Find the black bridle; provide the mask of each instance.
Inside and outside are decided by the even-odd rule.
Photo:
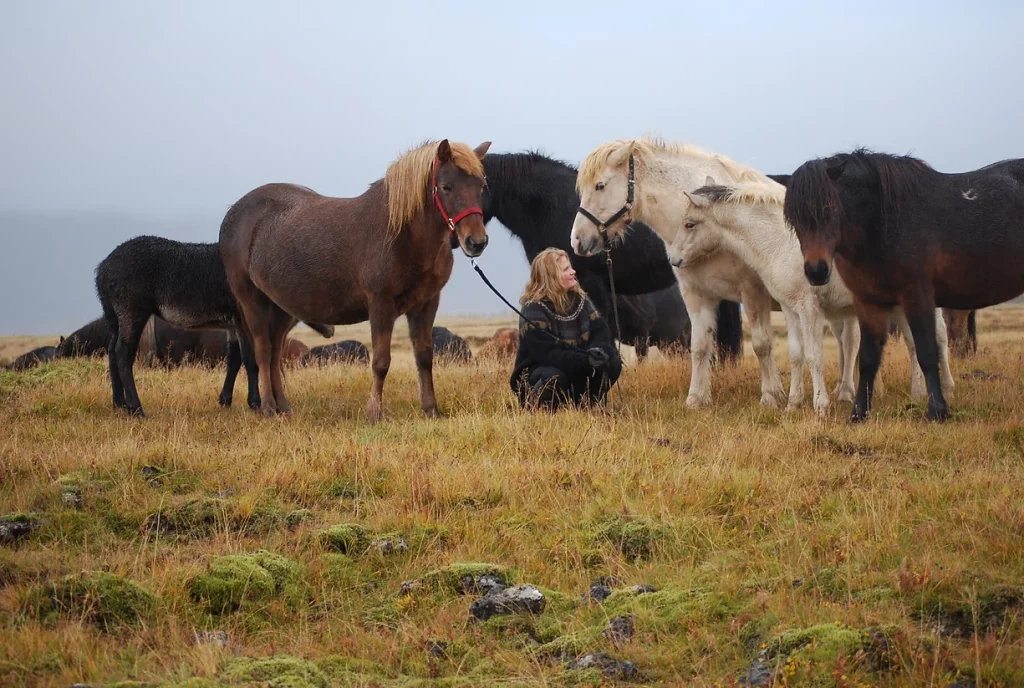
[[[611,252],[611,244],[607,235],[608,228],[628,213],[633,207],[635,195],[635,167],[634,156],[631,151],[628,161],[628,168],[627,199],[623,206],[607,220],[603,222],[581,205],[578,208],[577,212],[585,217],[596,226],[602,241],[602,247],[605,253],[612,300],[613,312],[616,329],[616,334],[621,348],[621,330],[617,308],[617,302],[613,272],[613,264]]]
[[[635,168],[634,157],[631,152],[628,161],[629,169],[627,191],[627,198],[625,204],[614,214],[607,221],[601,221],[593,214],[581,205],[578,208],[577,212],[585,217],[595,225],[601,237],[604,249],[607,251],[609,244],[607,236],[607,229],[624,216],[632,209],[634,201],[635,181]]]

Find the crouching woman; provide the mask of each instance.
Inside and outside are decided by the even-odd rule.
[[[606,321],[597,311],[577,281],[575,272],[565,251],[550,247],[538,254],[532,263],[530,277],[520,300],[523,316],[519,322],[519,347],[510,385],[524,408],[544,407],[553,410],[564,404],[603,403],[609,390],[621,374],[622,364]]]

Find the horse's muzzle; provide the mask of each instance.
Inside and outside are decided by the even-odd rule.
[[[488,244],[489,238],[485,235],[482,241],[475,240],[472,236],[467,236],[462,244],[463,252],[469,257],[476,257],[480,256]]]
[[[805,261],[804,268],[805,275],[809,283],[814,286],[824,286],[829,282],[830,276],[830,268],[828,263],[824,260],[819,260],[815,263]]]
[[[574,248],[577,255],[584,257],[589,257],[598,254],[601,250],[600,241],[596,238],[589,238],[585,240],[579,239],[577,238]]]

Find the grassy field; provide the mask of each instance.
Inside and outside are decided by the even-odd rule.
[[[140,393],[149,418],[134,421],[112,411],[104,360],[61,361],[23,374],[0,372],[0,665],[2,686],[132,685],[223,686],[603,685],[620,682],[674,685],[911,686],[1024,686],[1024,385],[1024,307],[1004,306],[979,313],[980,352],[953,365],[952,419],[943,426],[924,422],[924,404],[910,402],[908,360],[901,342],[890,342],[883,371],[887,389],[868,424],[850,426],[845,403],[821,421],[808,408],[787,414],[758,406],[759,373],[748,343],[742,366],[714,373],[714,407],[694,412],[684,408],[690,359],[664,357],[628,367],[605,412],[519,412],[507,384],[511,362],[436,367],[435,380],[445,420],[424,420],[418,408],[415,372],[404,329],[396,330],[396,353],[385,389],[385,422],[373,426],[363,417],[371,378],[366,366],[290,370],[287,378],[294,415],[267,421],[240,405],[226,411],[215,404],[223,372],[193,368],[138,371]],[[484,573],[539,587],[545,608],[472,620]],[[479,345],[502,321],[448,320],[440,322]],[[337,338],[369,339],[366,327],[340,329]],[[830,386],[837,378],[834,340],[828,338]],[[1,354],[10,357],[37,344],[25,339]],[[776,360],[788,371],[781,335]],[[324,341],[297,329],[308,344]]]

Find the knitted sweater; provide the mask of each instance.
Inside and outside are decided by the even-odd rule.
[[[592,375],[594,370],[590,364],[586,350],[598,346],[609,354],[608,369],[617,376],[621,371],[621,360],[615,347],[610,328],[588,299],[571,293],[567,315],[560,315],[549,301],[529,302],[521,309],[524,316],[537,324],[536,328],[521,316],[519,324],[519,346],[515,364],[509,384],[517,394],[522,395],[525,391],[520,383],[524,376],[528,378],[531,370],[537,367],[546,366],[558,368],[573,382],[581,382]],[[578,349],[556,341],[545,331],[553,334]]]

